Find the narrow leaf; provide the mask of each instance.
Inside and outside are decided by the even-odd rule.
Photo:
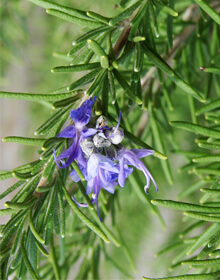
[[[195,266],[199,265],[200,267],[200,265],[204,266],[209,265],[207,266],[220,264],[220,258],[216,258],[216,259],[199,260],[183,261],[182,264],[185,265],[194,265],[192,266],[196,265]]]
[[[208,104],[203,106],[203,107],[196,111],[196,114],[197,116],[202,114],[206,112],[208,112],[215,109],[220,108],[220,98],[218,99],[213,101]]]
[[[47,139],[38,139],[34,138],[20,137],[13,136],[9,136],[4,138],[3,137],[2,141],[8,143],[17,143],[27,145],[35,146],[39,146],[43,144],[43,142]]]
[[[24,241],[24,234],[21,242],[21,248],[23,259],[28,270],[32,278],[32,279],[36,280],[34,279],[39,279],[38,275],[37,275],[32,266],[28,258],[26,248],[25,250]]]
[[[119,83],[125,91],[125,92],[128,96],[130,98],[135,102],[140,105],[141,103],[142,105],[142,100],[137,96],[133,93],[132,89],[127,82],[119,72],[115,69],[114,68],[113,73],[118,81]]]
[[[218,275],[219,275],[220,271],[217,271],[217,272],[205,274],[194,274],[184,275],[176,276],[161,278],[151,278],[143,277],[143,280],[215,280]]]
[[[204,156],[196,158],[193,158],[192,161],[197,163],[201,163],[214,162],[220,162],[220,156],[218,155],[210,155],[208,156]]]
[[[199,125],[187,122],[175,121],[171,121],[170,124],[171,125],[175,127],[184,129],[194,133],[199,134],[210,137],[219,138],[220,138],[220,131],[213,129],[204,127],[204,126]]]
[[[110,26],[111,25],[114,25],[118,23],[120,21],[130,17],[135,9],[143,2],[140,0],[136,2],[132,5],[126,9],[121,13],[109,21]]]
[[[184,212],[184,215],[197,219],[199,219],[205,221],[214,222],[219,223],[220,221],[220,215],[219,213],[219,217],[208,215],[201,214],[196,212]]]
[[[95,69],[99,67],[100,67],[100,63],[96,63],[97,62],[93,63],[81,64],[76,65],[66,66],[61,66],[55,67],[50,71],[55,73],[58,72],[74,72],[90,70]]]
[[[220,15],[204,1],[202,0],[194,0],[200,7],[202,9],[218,24],[220,25]]]
[[[32,101],[53,101],[60,100],[66,98],[71,97],[77,92],[70,92],[51,94],[43,94],[25,93],[7,92],[0,91],[0,97],[3,98],[14,99]]]
[[[73,16],[79,17],[84,19],[88,19],[88,15],[87,17],[86,12],[79,10],[71,8],[66,6],[60,5],[50,1],[44,0],[28,0],[30,1],[37,5],[38,5],[46,9],[55,9],[69,14]]]
[[[200,71],[201,70],[204,72],[218,74],[220,74],[220,68],[214,67],[206,67],[202,66],[204,67],[200,67]]]
[[[200,247],[204,244],[208,242],[218,231],[219,233],[220,225],[219,223],[214,223],[205,230],[195,241],[191,246],[187,252],[187,255],[189,255],[193,253]]]
[[[41,238],[41,237],[37,231],[36,230],[33,223],[32,214],[32,209],[30,209],[29,212],[29,222],[31,231],[36,239],[42,244],[46,243],[45,242],[43,238]]]
[[[158,200],[153,200],[151,201],[154,205],[161,206],[168,208],[173,209],[184,211],[196,211],[206,213],[220,213],[220,207],[210,207],[199,205],[187,203],[174,201],[170,200],[162,200],[156,199]]]
[[[74,23],[85,26],[92,28],[96,28],[102,26],[100,25],[104,25],[102,23],[98,22],[88,19],[83,19],[79,17],[73,16],[69,14],[65,13],[55,9],[47,9],[46,12],[51,15],[55,16],[69,22]]]
[[[101,70],[101,66],[99,69],[96,69],[83,76],[83,77],[74,82],[70,85],[68,86],[68,90],[72,90],[78,87],[79,86],[80,86],[90,83],[100,71]]]
[[[96,20],[97,21],[98,21],[107,25],[109,24],[109,18],[103,16],[99,14],[92,11],[88,11],[86,14],[91,18]]]
[[[55,249],[53,241],[53,237],[52,236],[50,243],[50,250],[51,248],[50,253],[51,258],[53,269],[54,267],[54,271],[56,280],[60,280],[61,279],[60,276],[60,270],[58,266],[58,263],[57,258],[55,253]]]
[[[23,180],[19,180],[18,182],[14,184],[10,187],[4,192],[0,194],[0,199],[4,198],[6,196],[15,190],[22,185],[25,181]]]

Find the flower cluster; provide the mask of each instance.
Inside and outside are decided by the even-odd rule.
[[[131,166],[135,167],[143,172],[146,178],[145,192],[147,192],[151,179],[158,192],[157,186],[152,176],[146,167],[140,159],[149,155],[153,154],[153,150],[141,149],[126,149],[121,143],[124,137],[123,129],[119,127],[120,123],[121,115],[119,116],[119,120],[116,127],[109,127],[107,119],[103,116],[98,117],[95,123],[91,121],[91,117],[92,107],[96,99],[96,96],[92,99],[87,99],[78,109],[70,111],[70,117],[72,120],[72,124],[68,126],[56,136],[59,137],[68,138],[68,148],[57,157],[54,150],[54,158],[57,165],[61,168],[65,168],[71,164],[75,159],[87,183],[87,195],[92,193],[92,203],[96,203],[98,215],[101,221],[98,205],[98,198],[101,188],[102,188],[111,193],[114,193],[116,185],[124,186],[126,178],[133,172],[133,168]],[[81,179],[74,169],[70,174],[71,177],[74,182],[78,182]],[[81,207],[87,207],[87,204],[83,204],[76,201],[75,197],[73,196],[74,201]]]

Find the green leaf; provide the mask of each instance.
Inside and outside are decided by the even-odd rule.
[[[48,139],[43,143],[42,148],[44,150],[46,150],[59,143],[64,141],[65,140],[57,137],[52,137]]]
[[[55,67],[50,71],[55,73],[60,72],[74,72],[90,70],[99,68],[100,67],[100,63],[96,63],[97,62],[93,63],[79,64],[76,65],[66,66],[59,66]]]
[[[220,155],[211,155],[207,156],[204,156],[196,158],[193,158],[192,161],[197,163],[201,163],[214,162],[220,162]]]
[[[79,86],[81,86],[89,83],[97,76],[101,69],[101,67],[98,69],[96,69],[83,76],[83,77],[74,82],[70,85],[69,85],[67,89],[70,90],[72,90],[78,87]]]
[[[153,200],[151,201],[154,205],[161,206],[168,208],[173,209],[184,211],[196,211],[206,213],[219,213],[220,215],[220,207],[210,207],[199,205],[188,203],[180,202],[169,200],[162,200],[156,199],[158,200]]]
[[[92,39],[90,38],[95,38],[97,40],[101,40],[102,36],[105,36],[107,32],[107,31],[114,30],[115,28],[108,26],[101,26],[101,27],[91,30],[87,32],[81,36],[75,41],[72,43],[74,46],[70,53],[73,54],[73,52],[74,52],[83,47],[85,47],[85,40]],[[81,46],[80,48],[78,47]]]
[[[220,25],[220,15],[212,8],[204,1],[202,0],[194,0],[200,7],[202,9],[218,24]]]
[[[9,136],[2,139],[2,141],[6,143],[17,143],[27,145],[35,146],[39,146],[43,144],[43,142],[47,139],[38,139],[34,138],[20,137],[13,136]]]
[[[54,244],[53,239],[53,238],[52,236],[50,243],[50,250],[51,248],[50,253],[51,258],[53,269],[54,267],[54,271],[56,280],[60,280],[61,279],[60,276],[60,270],[58,264],[57,258],[56,256]]]
[[[66,98],[71,97],[76,93],[78,92],[70,92],[51,94],[42,94],[26,93],[8,92],[1,91],[0,93],[0,97],[4,98],[13,99],[23,100],[32,101],[54,101],[64,99]]]
[[[193,253],[200,247],[204,244],[206,244],[218,231],[219,233],[220,225],[219,223],[215,223],[210,226],[198,237],[197,237],[195,241],[191,246],[187,252],[187,255],[189,255]]]
[[[204,67],[200,67],[200,71],[201,70],[204,72],[209,73],[220,74],[220,68],[214,67],[206,67],[202,66]]]
[[[28,0],[30,1],[37,5],[38,5],[46,9],[55,9],[64,12],[73,16],[79,17],[86,20],[88,19],[88,15],[87,17],[86,12],[79,10],[75,9],[65,6],[57,4],[56,3],[45,0]]]
[[[130,17],[135,9],[143,2],[140,0],[136,2],[132,5],[126,9],[121,13],[119,14],[115,17],[109,21],[110,26],[111,25],[114,25],[118,23],[120,21]]]
[[[103,69],[98,73],[97,74],[97,75],[93,82],[87,91],[87,95],[92,95],[100,91],[98,90],[101,90],[101,87],[104,79],[107,72],[107,69]]]
[[[108,71],[108,75],[109,89],[111,94],[112,100],[112,104],[115,104],[116,96],[116,90],[115,86],[114,77],[112,73],[112,71]]]
[[[103,68],[107,69],[109,66],[109,62],[108,57],[105,51],[97,41],[90,39],[88,40],[87,41],[88,47],[93,50],[96,55],[100,58],[100,63],[102,67]]]
[[[216,259],[199,260],[195,260],[183,261],[182,264],[184,265],[188,265],[192,266],[191,265],[195,266],[199,265],[200,267],[200,265],[204,266],[209,265],[207,266],[219,264],[220,262],[220,258],[216,258]]]
[[[21,241],[21,250],[23,258],[23,259],[28,270],[32,278],[32,279],[36,280],[34,279],[39,279],[39,278],[32,266],[28,258],[26,249],[24,243],[24,234]]]
[[[104,25],[102,23],[94,21],[90,19],[83,19],[79,17],[73,16],[67,13],[65,13],[55,9],[47,9],[46,12],[51,15],[55,16],[69,22],[74,23],[85,26],[92,28],[96,28],[102,26],[100,25]]]
[[[203,141],[202,143],[198,141],[198,146],[202,148],[214,150],[220,150],[220,144],[205,143]]]
[[[217,178],[214,182],[209,188],[212,189],[217,189],[219,186],[219,178]],[[207,192],[206,195],[205,193],[201,199],[200,198],[200,203],[203,203],[207,201],[207,200],[210,196],[209,192],[208,194]]]
[[[8,201],[4,203],[6,204],[4,204],[6,208],[19,209],[26,209],[31,207],[37,199],[36,197],[33,197],[30,201],[26,202],[19,203],[15,203]]]
[[[208,104],[203,106],[203,107],[196,111],[196,115],[198,116],[206,112],[208,112],[215,109],[220,108],[220,98],[218,99],[213,101]]]
[[[65,216],[65,212],[63,200],[63,193],[60,185],[57,184],[57,192],[59,205],[60,219],[60,232],[61,238],[64,238],[65,236],[65,227],[66,223]]]
[[[125,92],[128,96],[130,98],[135,102],[140,105],[141,103],[142,105],[142,100],[140,100],[140,98],[133,93],[132,89],[129,85],[125,79],[120,73],[120,72],[115,69],[114,68],[113,73],[114,75],[121,86],[125,91]]]
[[[129,36],[129,40],[131,40],[135,34],[136,30],[137,30],[143,17],[145,16],[146,10],[147,5],[149,4],[148,0],[144,0],[142,4],[139,8],[135,15],[130,22],[130,26],[132,26]]]
[[[101,101],[102,110],[102,114],[106,116],[107,114],[108,116],[108,111],[109,101],[108,103],[109,97],[109,87],[108,76],[106,72],[106,76],[105,76],[102,88],[101,95],[102,96]],[[108,72],[109,74],[109,71]]]
[[[31,232],[28,232],[28,241],[27,248],[28,258],[32,266],[35,271],[38,269],[38,252],[36,242],[36,240]]]
[[[214,190],[216,189],[202,188],[199,190],[206,193],[209,193],[215,195],[220,195],[220,189]]]
[[[102,68],[107,69],[109,68],[109,61],[107,56],[101,56],[100,59],[100,63],[102,67]]]
[[[47,250],[40,244],[42,243],[39,243],[36,239],[35,241],[37,242],[35,242],[37,246],[37,247],[41,253],[47,257],[49,256],[49,254]]]
[[[159,31],[158,27],[157,18],[155,10],[151,1],[150,0],[147,13],[147,17],[148,15],[151,19],[152,27],[154,31],[156,37],[158,38],[159,36]],[[148,20],[148,27],[147,34],[148,32],[151,38],[150,37],[151,46],[153,46],[153,44],[155,48],[154,38],[153,40],[153,35],[150,23],[149,22]]]
[[[31,231],[35,238],[42,244],[46,243],[44,242],[46,241],[42,238],[41,237],[38,232],[37,232],[33,223],[32,214],[32,207],[29,211],[29,222]]]
[[[23,217],[23,218],[20,222],[17,230],[16,235],[14,239],[12,248],[11,249],[11,256],[14,256],[16,251],[20,249],[19,246],[20,248],[20,243],[22,235],[22,233],[24,229],[24,224],[26,221],[28,213],[26,213]]]
[[[144,277],[141,279],[146,280],[178,280],[215,280],[219,275],[220,271],[217,271],[217,272],[205,274],[194,274],[184,275],[176,276],[161,278],[150,278]]]
[[[142,70],[143,62],[143,55],[144,55],[139,42],[135,44],[134,60],[134,71],[136,72],[140,72]]]
[[[170,15],[168,15],[167,18],[167,33],[168,45],[170,49],[173,47],[173,17]],[[169,6],[170,8],[174,8],[174,0],[170,0],[169,2]]]
[[[8,179],[13,177],[13,172],[11,171],[1,171],[0,174],[0,180],[3,180]]]
[[[67,118],[68,118],[70,109],[72,108],[72,104],[69,105],[69,106],[65,108],[59,109],[44,123],[35,131],[35,135],[40,135],[48,133],[48,131],[54,127],[58,122],[61,122]]]
[[[25,181],[23,180],[19,180],[18,182],[14,184],[10,187],[4,192],[0,194],[0,199],[4,198],[6,196],[15,190],[22,185]]]
[[[0,216],[10,215],[15,213],[16,211],[17,213],[17,209],[0,209]]]
[[[59,182],[60,184],[67,201],[68,202],[70,206],[78,217],[79,217],[81,221],[93,231],[101,238],[107,243],[109,243],[109,241],[105,234],[89,219],[83,214],[76,204],[72,199],[65,187],[65,186],[63,183],[61,178],[60,177]]]
[[[219,217],[208,215],[201,214],[196,212],[184,212],[184,215],[197,219],[203,220],[205,221],[216,222],[216,223],[220,222],[220,214],[219,212]]]
[[[41,175],[39,175],[35,176],[37,175],[33,176],[33,178],[30,178],[27,182],[15,196],[13,197],[12,202],[15,202],[22,198],[25,199],[30,195],[32,194],[35,189],[38,185],[39,181],[41,177]]]
[[[26,180],[33,177],[34,175],[30,172],[24,172],[24,173],[16,171],[13,171],[12,173],[14,178],[16,178],[20,180]]]
[[[99,14],[92,11],[89,11],[85,14],[87,14],[87,16],[95,20],[105,24],[108,25],[109,23],[109,18],[103,16]]]
[[[174,17],[177,17],[178,15],[178,13],[172,8],[162,4],[161,3],[157,1],[156,3],[155,1],[155,4],[159,9],[165,13]]]
[[[175,121],[171,121],[170,124],[171,125],[175,127],[184,129],[194,133],[199,134],[210,137],[219,138],[220,138],[220,131],[213,129],[204,127],[204,126],[199,125],[187,122]]]
[[[68,106],[72,103],[77,103],[75,102],[79,100],[85,95],[84,91],[79,91],[78,95],[77,93],[76,96],[65,99],[58,101],[57,101],[53,103],[53,107],[54,109]],[[73,106],[75,105],[73,104],[72,104]]]

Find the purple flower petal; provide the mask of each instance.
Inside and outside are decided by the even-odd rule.
[[[152,150],[142,149],[137,149],[128,150],[124,148],[122,148],[118,153],[118,157],[120,169],[119,180],[118,178],[119,183],[122,187],[124,186],[125,178],[126,178],[125,173],[125,164],[132,165],[143,172],[146,178],[146,184],[145,188],[144,188],[146,192],[150,185],[150,180],[152,180],[153,184],[154,184],[157,191],[158,191],[158,189],[155,181],[150,173],[144,164],[139,158],[152,154]]]
[[[63,131],[62,130],[59,134],[58,133],[56,137],[63,138],[75,138],[76,136],[76,130],[74,126],[72,125],[67,126]]]
[[[72,109],[70,113],[70,116],[73,121],[74,121],[75,125],[75,126],[78,130],[82,130],[83,128],[89,121],[90,120],[92,107],[96,99],[96,97],[94,97],[92,101],[92,99],[87,99],[79,108],[74,110]]]
[[[153,150],[143,149],[131,149],[131,150],[138,158],[142,158],[153,154],[154,152]]]
[[[87,206],[88,208],[88,204],[84,203],[79,203],[76,199],[73,193],[72,196],[72,197],[74,201],[78,206],[86,208]]]

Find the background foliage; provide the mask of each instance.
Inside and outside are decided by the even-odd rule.
[[[6,203],[0,213],[12,215],[7,223],[1,226],[1,278],[6,280],[9,274],[14,278],[53,279],[121,279],[147,277],[164,279],[219,279],[220,210],[219,206],[220,144],[220,92],[219,71],[220,5],[219,1],[107,1],[96,1],[96,6],[88,1],[60,1],[56,3],[85,11],[94,11],[99,14],[84,15],[84,25],[77,25],[78,14],[73,14],[72,10],[63,11],[61,6],[53,6],[52,2],[36,0],[1,1],[1,75],[2,97],[25,100],[26,114],[18,110],[8,111],[13,115],[15,123],[27,123],[27,132],[8,130],[8,134],[24,137],[5,137],[2,141],[33,145],[26,150],[19,149],[18,165],[13,159],[11,166],[3,167],[0,177],[4,180],[14,178],[12,187],[2,192],[0,196]],[[102,191],[100,209],[104,218],[102,225],[97,218],[96,212],[90,209],[83,209],[84,217],[69,196],[74,191],[81,200],[86,199],[80,189],[69,180],[67,171],[56,170],[52,154],[53,145],[60,145],[54,138],[68,116],[69,109],[78,106],[72,98],[74,90],[83,88],[99,97],[99,106],[95,109],[112,119],[117,119],[120,109],[122,113],[122,124],[127,132],[125,142],[128,147],[153,147],[156,156],[143,161],[149,168],[159,187],[158,195],[151,187],[149,196],[143,192],[144,181],[141,173],[134,173],[123,190],[118,188],[114,196]],[[15,82],[22,68],[20,77],[26,77],[23,86]],[[101,63],[95,70],[88,70],[92,62]],[[6,156],[11,144],[4,144],[2,151]],[[69,63],[85,65],[80,68],[69,67]],[[23,106],[20,102],[9,101],[17,107]],[[44,7],[51,16],[31,2]],[[2,111],[5,118],[9,115],[2,105]],[[17,93],[22,91],[39,93],[37,94]],[[88,39],[98,42],[94,47]],[[71,47],[72,40],[78,43]],[[92,78],[88,78],[88,73],[93,73]],[[173,275],[185,275],[174,278]],[[152,259],[157,252],[157,259]],[[87,77],[86,81],[79,78]]]

